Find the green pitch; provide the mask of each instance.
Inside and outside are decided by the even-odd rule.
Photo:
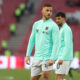
[[[0,80],[30,80],[30,70],[22,69],[12,69],[14,70],[8,69],[6,69],[2,70],[1,68],[0,73]],[[80,71],[72,71],[74,78],[74,80],[79,80],[80,78]],[[54,75],[55,77],[54,71],[52,71],[52,75],[51,80],[54,80]],[[69,75],[67,75],[66,78],[66,80],[69,80]],[[41,80],[41,78],[39,79]]]

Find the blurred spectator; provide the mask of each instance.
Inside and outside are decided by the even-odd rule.
[[[78,24],[78,20],[73,17],[71,17],[67,19],[67,23],[72,24]]]
[[[80,0],[67,0],[67,4],[70,6],[80,6]]]
[[[67,2],[66,3],[70,6],[75,6],[75,2],[74,4],[73,0],[67,0]]]
[[[4,52],[5,56],[11,56],[11,51],[9,50],[5,50]]]
[[[0,5],[4,4],[3,3],[3,0],[0,0]]]
[[[33,14],[34,12],[34,3],[29,1],[26,3],[26,8],[28,12],[28,13]]]
[[[14,15],[15,15],[17,22],[20,22],[21,12],[21,11],[18,7],[15,11]]]
[[[11,24],[9,28],[11,35],[14,36],[15,34],[16,29],[16,25],[15,24]]]
[[[26,7],[27,6],[23,3],[21,3],[20,6],[19,6],[22,14],[23,16],[24,11]]]
[[[6,40],[2,40],[1,42],[1,46],[3,50],[6,50],[7,48],[7,41]]]
[[[80,24],[80,18],[79,14],[80,16],[80,11],[76,11],[73,13],[66,13],[67,22],[71,24]]]

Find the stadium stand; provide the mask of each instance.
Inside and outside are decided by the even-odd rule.
[[[0,18],[0,42],[3,40],[8,40],[10,36],[9,25],[13,23],[16,23],[16,20],[13,14],[14,14],[14,10],[18,7],[20,6],[18,5],[22,2],[25,2],[25,0],[16,0],[18,1],[14,0],[3,0],[3,4],[1,5],[0,6],[1,11]],[[0,44],[0,52],[2,53],[1,49],[2,50],[1,45]]]

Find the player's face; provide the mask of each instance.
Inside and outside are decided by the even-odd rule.
[[[52,14],[52,7],[44,7],[42,10],[42,14],[45,19],[47,19],[51,18]]]
[[[60,15],[59,17],[56,17],[56,23],[60,26],[62,26],[64,19],[64,17],[63,19]]]

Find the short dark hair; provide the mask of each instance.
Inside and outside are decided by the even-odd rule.
[[[47,3],[43,5],[43,9],[45,7],[52,7],[52,5],[48,3]]]
[[[60,17],[61,15],[62,18],[66,18],[66,17],[65,13],[62,12],[58,12],[55,17]]]

